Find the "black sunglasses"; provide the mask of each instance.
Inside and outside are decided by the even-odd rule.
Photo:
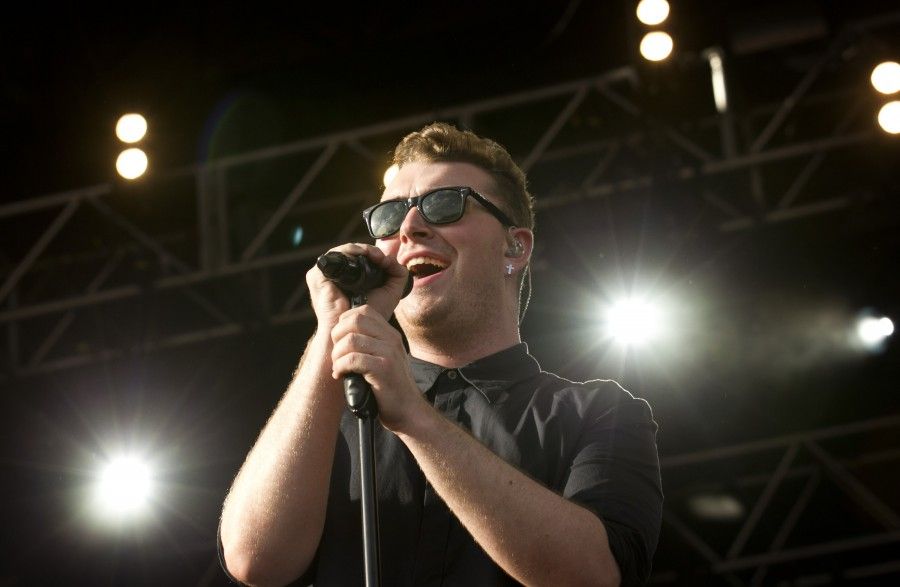
[[[491,202],[470,187],[442,187],[416,197],[395,199],[381,202],[363,211],[363,215],[367,229],[372,237],[378,239],[388,237],[398,232],[409,210],[415,205],[423,219],[431,224],[449,224],[457,221],[464,215],[466,199],[472,197],[505,226],[514,225],[507,215]]]

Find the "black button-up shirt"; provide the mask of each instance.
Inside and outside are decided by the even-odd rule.
[[[417,385],[443,415],[467,429],[492,451],[545,486],[596,514],[603,521],[625,585],[643,582],[648,577],[661,523],[662,497],[655,437],[657,428],[647,402],[635,398],[612,381],[572,382],[542,371],[523,343],[458,369],[448,369],[413,358],[410,362]],[[430,485],[409,450],[394,434],[376,424],[375,441],[381,553],[382,583],[387,586],[485,586],[518,584],[490,559]],[[343,418],[334,463],[324,531],[315,561],[296,585],[343,586],[364,585],[357,420],[347,412]]]

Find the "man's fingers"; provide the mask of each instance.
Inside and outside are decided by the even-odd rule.
[[[349,332],[357,332],[389,342],[400,341],[399,333],[388,323],[386,318],[376,309],[368,305],[350,309],[343,313],[332,330],[332,339],[334,343]]]
[[[331,249],[327,252],[339,252],[346,255],[359,256],[361,255],[366,256],[375,264],[381,264],[385,256],[383,252],[375,246],[363,243],[347,243]]]
[[[333,328],[331,334],[332,340],[335,344],[349,333],[354,332],[362,333],[370,336],[374,336],[377,329],[374,318],[365,314],[360,307],[348,310],[341,315],[337,323]]]
[[[334,360],[346,354],[355,352],[376,355],[381,354],[380,351],[383,350],[385,345],[375,338],[354,332],[352,332],[334,341],[334,346],[332,350],[332,359]]]
[[[345,354],[333,361],[332,368],[332,376],[336,379],[351,373],[356,373],[363,374],[371,384],[372,379],[371,374],[375,372],[382,372],[385,359],[364,353],[352,352]]]

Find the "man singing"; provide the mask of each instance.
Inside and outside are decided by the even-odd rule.
[[[364,255],[388,276],[385,286],[369,292],[367,305],[352,309],[346,296],[314,266],[306,276],[318,325],[289,387],[237,475],[224,506],[220,528],[220,556],[229,574],[248,585],[355,586],[364,582],[356,418],[347,411],[341,380],[348,373],[361,373],[373,389],[380,413],[375,435],[382,577],[384,586],[602,585],[637,584],[647,579],[659,532],[662,503],[655,425],[649,406],[610,381],[572,382],[542,370],[519,337],[520,304],[534,242],[534,213],[524,174],[501,145],[439,122],[405,137],[393,152],[399,171],[376,204],[362,213],[375,245],[347,244],[334,249],[349,255]],[[401,299],[409,271],[415,277],[411,294]],[[394,313],[410,349],[388,319]]]

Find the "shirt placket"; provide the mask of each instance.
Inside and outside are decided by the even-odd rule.
[[[442,575],[448,567],[447,557],[451,546],[450,541],[453,529],[460,524],[426,478],[424,484],[422,517],[415,574],[415,585],[424,585]],[[448,370],[441,373],[428,395],[432,397],[435,408],[451,420],[456,421],[461,397],[467,384],[456,370]]]

